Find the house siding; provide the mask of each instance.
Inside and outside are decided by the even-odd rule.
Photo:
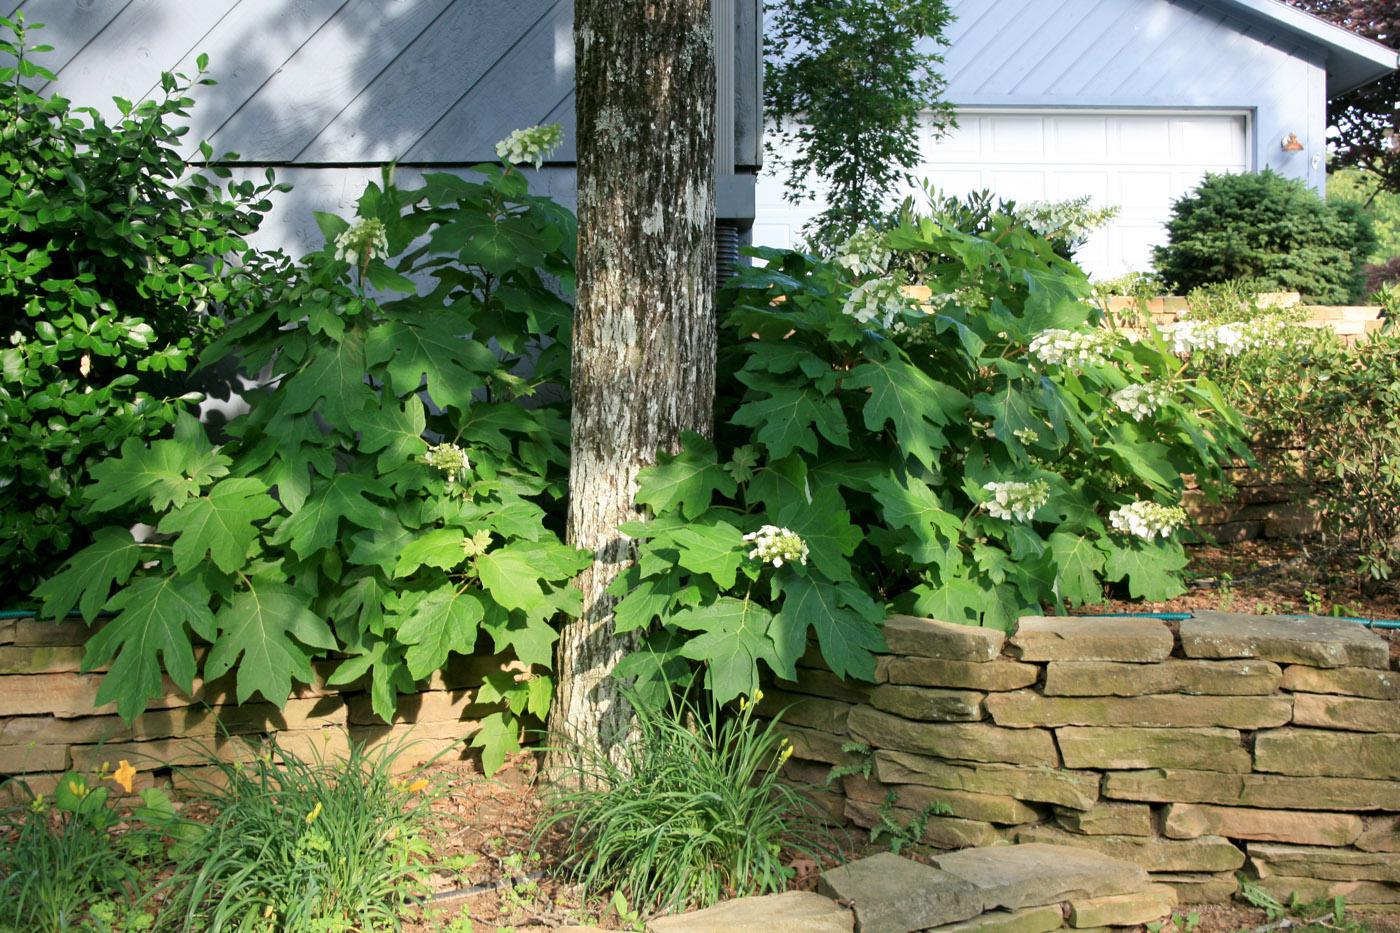
[[[1251,116],[1254,169],[1269,168],[1324,190],[1326,139],[1326,76],[1324,52],[1306,42],[1226,14],[1211,4],[1170,0],[950,0],[957,19],[948,31],[944,73],[948,81],[947,99],[966,109],[1004,108],[1208,110],[1246,111]],[[1284,153],[1280,140],[1294,132],[1304,144],[1305,152]]]
[[[495,158],[494,144],[517,127],[556,121],[564,127],[564,143],[537,177],[538,187],[572,206],[575,179],[573,0],[39,0],[11,1],[1,8],[47,26],[37,37],[57,50],[40,61],[58,74],[50,90],[115,119],[114,94],[137,101],[158,93],[161,71],[194,72],[197,55],[207,52],[216,86],[195,88],[187,155],[206,138],[217,154],[238,153],[223,163],[257,176],[268,166],[299,189],[282,197],[259,243],[296,250],[320,244],[309,210],[345,211],[384,162],[397,161],[407,169],[458,169]],[[742,219],[753,203],[741,180],[758,159],[760,0],[715,0],[730,28],[716,47],[728,65],[732,128],[719,199],[720,215]]]

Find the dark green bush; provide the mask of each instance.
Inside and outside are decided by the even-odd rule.
[[[160,94],[137,105],[118,99],[122,121],[110,126],[94,111],[25,87],[52,76],[26,56],[47,47],[28,47],[24,24],[0,18],[11,38],[0,43],[0,101],[0,422],[0,556],[15,592],[27,592],[36,580],[90,540],[79,519],[80,493],[92,466],[115,454],[125,439],[151,437],[173,424],[185,373],[218,325],[216,310],[236,315],[247,305],[255,280],[225,259],[249,258],[243,237],[257,228],[274,184],[230,183],[226,191],[204,174],[194,173],[180,154],[190,86],[209,80],[163,74]]]
[[[1261,173],[1209,175],[1195,191],[1176,202],[1168,228],[1169,242],[1155,251],[1156,270],[1181,293],[1203,285],[1246,279],[1258,290],[1288,290],[1301,292],[1311,302],[1339,304],[1358,299],[1363,288],[1364,266],[1376,243],[1370,221],[1356,203],[1324,201],[1304,183],[1267,171]]]

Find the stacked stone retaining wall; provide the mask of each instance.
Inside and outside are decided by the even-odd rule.
[[[36,793],[49,793],[66,770],[97,771],[125,759],[139,771],[135,789],[170,781],[177,789],[190,779],[207,775],[210,756],[225,760],[247,759],[259,752],[274,734],[280,746],[302,755],[343,755],[352,740],[375,747],[387,744],[404,746],[396,765],[405,768],[440,755],[451,758],[467,757],[466,740],[476,731],[479,719],[499,706],[476,704],[477,691],[488,673],[505,670],[524,677],[524,668],[510,658],[486,655],[458,658],[422,685],[419,693],[400,696],[399,719],[386,725],[372,712],[365,682],[336,687],[325,683],[335,664],[316,664],[316,683],[298,688],[282,709],[265,702],[236,703],[232,676],[209,682],[197,680],[188,695],[168,681],[166,693],[130,724],[119,718],[112,704],[96,705],[102,671],[81,673],[83,645],[92,632],[86,625],[21,619],[0,622],[0,780],[21,779]],[[11,797],[19,788],[12,783],[1,794]]]
[[[1200,613],[1177,628],[1152,619],[1027,617],[1014,635],[904,616],[889,619],[875,687],[851,686],[821,668],[818,654],[808,653],[797,681],[767,689],[760,709],[783,714],[795,751],[787,766],[789,778],[827,787],[814,795],[832,816],[866,828],[882,822],[904,826],[936,806],[949,812],[928,817],[921,842],[940,850],[1030,841],[1077,846],[1136,862],[1188,903],[1222,902],[1235,894],[1240,870],[1279,896],[1345,896],[1351,905],[1400,909],[1400,682],[1385,640],[1357,624],[1339,620]]]

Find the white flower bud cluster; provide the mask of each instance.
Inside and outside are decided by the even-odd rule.
[[[1031,482],[989,482],[982,487],[986,492],[991,493],[993,498],[982,504],[994,518],[1010,521],[1030,521],[1036,512],[1048,502],[1050,491],[1048,483],[1038,480]]]
[[[1068,365],[1080,367],[1104,364],[1113,346],[1113,337],[1109,332],[1098,330],[1076,331],[1061,329],[1052,329],[1041,332],[1033,339],[1029,348],[1030,353],[1046,365]]]
[[[428,465],[446,473],[448,482],[452,483],[456,482],[459,475],[465,475],[470,469],[470,462],[465,450],[455,444],[441,443],[430,447],[423,457],[423,461]]]
[[[745,542],[750,542],[753,546],[748,555],[749,559],[771,564],[774,568],[780,568],[786,563],[806,564],[809,553],[808,546],[800,536],[791,530],[769,524],[763,526],[757,531],[744,536]]]
[[[856,276],[883,275],[887,272],[892,255],[885,243],[885,235],[873,227],[865,227],[851,235],[837,250],[833,260]]]
[[[1127,386],[1111,394],[1110,399],[1117,408],[1140,422],[1153,415],[1167,400],[1170,393],[1166,386],[1158,383],[1146,383]]]
[[[1115,530],[1147,540],[1151,540],[1156,537],[1167,538],[1187,520],[1185,510],[1178,506],[1166,506],[1153,502],[1139,500],[1114,510],[1109,515],[1110,524]]]
[[[1273,318],[1264,318],[1250,322],[1232,322],[1216,325],[1201,321],[1183,320],[1163,327],[1162,332],[1169,341],[1173,353],[1183,358],[1197,352],[1217,352],[1229,356],[1264,347],[1276,342],[1289,322]]]
[[[373,259],[387,256],[388,252],[387,231],[382,221],[371,218],[362,220],[339,234],[335,240],[335,258],[356,267],[363,268]]]
[[[899,278],[891,276],[868,280],[852,289],[843,307],[843,312],[865,326],[888,331],[900,331],[904,326],[902,316],[912,308],[911,304],[901,291],[902,283]]]
[[[563,133],[562,128],[558,123],[533,126],[513,131],[510,135],[496,144],[496,155],[505,162],[512,164],[532,163],[536,169],[541,168],[543,161],[562,143]]]

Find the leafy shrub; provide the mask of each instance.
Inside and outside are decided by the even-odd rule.
[[[266,298],[254,312],[233,322],[204,355],[205,366],[231,356],[266,380],[245,396],[252,410],[226,425],[227,440],[218,446],[190,415],[181,415],[171,438],[125,441],[119,455],[96,466],[85,499],[93,516],[137,513],[156,533],[136,541],[124,523],[99,529],[93,542],[36,592],[50,618],[78,607],[90,623],[103,608],[118,613],[87,645],[86,668],[112,663],[97,695],[130,720],[164,690],[161,671],[187,691],[196,672],[195,639],[211,642],[202,670],[209,680],[236,669],[236,697],[285,703],[295,681],[310,682],[313,658],[342,653],[329,682],[340,685],[367,679],[376,714],[390,720],[398,696],[442,666],[452,652],[472,654],[482,634],[542,674],[519,682],[510,674],[492,675],[478,700],[507,703],[474,737],[491,769],[517,744],[519,714],[547,712],[555,615],[577,611],[579,595],[566,584],[589,559],[559,541],[568,432],[556,386],[567,384],[569,304],[547,287],[546,275],[570,285],[573,217],[552,202],[529,195],[523,175],[507,166],[479,166],[479,181],[432,173],[413,191],[371,184],[358,204],[358,224],[320,214],[326,245],[296,265],[283,262],[265,277]]]
[[[81,490],[96,467],[115,454],[128,438],[153,438],[174,423],[183,389],[180,379],[219,324],[214,310],[236,315],[248,307],[254,283],[225,258],[247,254],[243,237],[257,228],[274,184],[230,183],[225,191],[179,156],[191,85],[212,83],[200,76],[162,75],[160,96],[135,106],[121,100],[122,121],[109,126],[93,111],[29,89],[54,76],[32,61],[24,24],[0,18],[13,39],[0,40],[0,53],[14,60],[0,71],[0,303],[0,434],[0,555],[18,592],[27,593],[38,578],[90,539],[81,512]]]
[[[186,848],[159,892],[167,898],[159,916],[162,928],[213,933],[227,930],[303,932],[399,929],[407,904],[431,892],[426,877],[431,871],[431,801],[442,793],[440,786],[413,772],[396,779],[394,765],[404,746],[368,751],[353,742],[346,758],[302,757],[276,745],[250,763],[233,764],[211,759],[214,778],[196,787],[192,801],[211,814],[209,826],[197,843]]]
[[[644,678],[694,659],[707,662],[710,685],[722,701],[756,689],[759,661],[790,680],[813,628],[828,666],[843,677],[872,678],[881,622],[890,608],[953,621],[1006,628],[1023,613],[1100,601],[1105,583],[1124,583],[1131,596],[1160,600],[1178,593],[1186,555],[1170,532],[1181,520],[1182,473],[1211,480],[1242,446],[1238,421],[1209,380],[1186,380],[1168,341],[1152,331],[1136,342],[1099,327],[1085,275],[1008,217],[998,216],[983,233],[967,233],[926,217],[842,251],[841,266],[794,252],[759,250],[768,266],[745,272],[726,289],[717,443],[687,438],[682,451],[641,474],[639,500],[655,517],[623,528],[639,545],[640,561],[616,582],[618,628],[650,630],[649,646],[623,669]],[[900,292],[906,269],[930,294],[918,301]],[[1142,520],[1168,534],[1147,536]]]
[[[1096,207],[1093,198],[1085,196],[1066,200],[1030,202],[1015,208],[1014,213],[1030,230],[1049,240],[1057,255],[1071,261],[1095,232],[1112,222],[1119,214],[1120,208],[1116,206]]]
[[[1366,283],[1364,289],[1365,294],[1368,298],[1374,296],[1387,288],[1400,284],[1400,256],[1396,256],[1384,262],[1368,266],[1366,270]]]
[[[784,849],[816,858],[828,850],[828,836],[802,792],[778,779],[778,770],[792,752],[779,731],[781,716],[767,721],[756,720],[754,705],[741,700],[737,714],[729,714],[712,700],[700,704],[670,692],[668,702],[659,706],[635,697],[637,737],[627,742],[616,761],[594,749],[565,742],[561,750],[573,768],[547,790],[547,816],[537,828],[537,845],[558,827],[567,835],[560,871],[584,886],[587,895],[621,892],[630,904],[647,912],[709,906],[723,898],[782,892],[793,873],[782,861]]]
[[[149,929],[153,917],[140,909],[141,887],[157,858],[166,851],[157,833],[182,835],[170,801],[159,789],[146,789],[130,820],[116,808],[106,787],[82,774],[71,773],[61,776],[52,798],[32,794],[26,784],[15,785],[28,801],[0,813],[0,930],[103,933]],[[115,778],[130,781],[120,770]],[[115,829],[125,821],[126,826],[119,834]]]
[[[1208,175],[1198,188],[1176,202],[1167,230],[1169,242],[1155,250],[1156,270],[1177,289],[1186,292],[1201,285],[1247,279],[1259,290],[1293,290],[1319,303],[1342,304],[1359,296],[1362,270],[1376,242],[1369,222],[1357,205],[1348,202],[1326,203],[1304,183],[1267,170],[1261,173]]]
[[[1362,169],[1348,168],[1328,173],[1327,192],[1329,200],[1352,202],[1359,206],[1370,219],[1376,236],[1376,245],[1367,260],[1372,263],[1382,263],[1400,253],[1400,193],[1384,190],[1376,173]]]

